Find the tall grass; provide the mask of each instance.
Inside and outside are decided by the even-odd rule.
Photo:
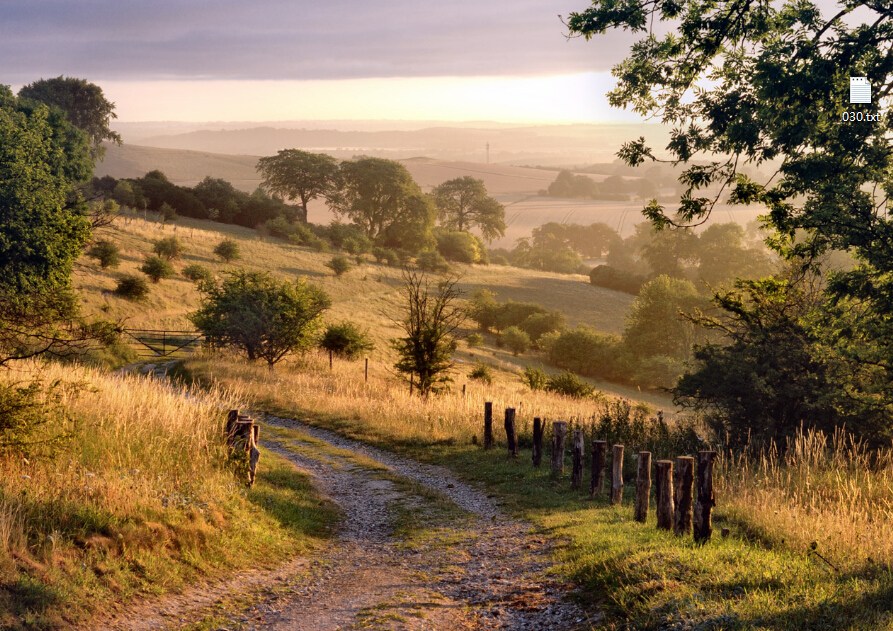
[[[726,454],[718,468],[718,491],[721,513],[741,524],[753,535],[777,545],[784,545],[803,551],[815,550],[841,571],[858,571],[877,564],[893,569],[893,448],[872,451],[841,429],[830,436],[811,430],[797,434],[786,442],[784,450],[774,446],[758,453]]]

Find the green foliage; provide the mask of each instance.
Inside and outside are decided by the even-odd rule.
[[[528,334],[517,326],[511,326],[503,330],[500,336],[501,343],[507,347],[515,357],[525,352],[531,347],[531,340]]]
[[[488,385],[492,384],[493,378],[493,371],[488,365],[481,363],[477,363],[469,373],[467,377],[471,380],[478,381]]]
[[[545,390],[548,383],[548,376],[543,370],[529,366],[526,366],[522,374],[521,380],[527,387],[534,391]]]
[[[639,357],[647,357],[661,355],[682,360],[689,358],[693,343],[697,341],[695,324],[682,315],[705,305],[691,282],[662,275],[646,283],[633,303],[625,327],[623,337],[624,343],[631,353]]]
[[[148,296],[150,289],[148,284],[144,278],[139,276],[128,274],[118,277],[117,285],[114,293],[119,296],[128,300],[139,301],[145,300]]]
[[[161,216],[163,222],[172,222],[176,220],[178,216],[178,213],[174,206],[169,203],[165,201],[159,206],[158,211]]]
[[[550,363],[558,367],[582,374],[609,378],[618,377],[623,373],[618,363],[618,349],[620,344],[616,337],[603,334],[585,326],[562,331],[558,337],[550,341],[548,355]]]
[[[417,257],[416,262],[419,269],[426,272],[441,273],[445,273],[449,271],[449,264],[439,252],[430,250],[421,252]]]
[[[241,257],[238,243],[230,239],[223,239],[213,250],[214,254],[220,257],[224,261],[228,263],[238,259]]]
[[[394,250],[388,248],[376,247],[372,249],[372,253],[378,263],[382,263],[391,266],[395,266],[401,263],[400,255]]]
[[[584,398],[593,396],[595,389],[576,375],[568,371],[565,371],[558,375],[548,377],[545,386],[545,390],[573,398]]]
[[[424,195],[404,166],[397,162],[380,158],[360,158],[355,160],[342,162],[339,172],[339,188],[330,195],[330,205],[339,217],[345,217],[361,228],[364,234],[375,243],[382,246],[400,248],[416,252],[433,244],[432,232],[435,216],[435,209],[430,199]]]
[[[346,320],[340,323],[327,325],[319,344],[321,348],[338,356],[353,360],[363,354],[374,350],[375,346],[367,331],[363,330],[357,325]]]
[[[397,351],[399,359],[395,365],[396,370],[406,376],[410,383],[416,386],[420,395],[426,396],[444,389],[452,380],[449,373],[453,366],[452,355],[456,348],[454,333],[462,324],[465,318],[464,310],[456,305],[459,294],[456,278],[446,278],[433,287],[427,277],[405,269],[403,276],[406,305],[406,315],[399,324],[403,333],[402,337],[392,340],[392,346]]]
[[[116,267],[121,263],[120,250],[116,244],[107,240],[98,240],[87,252],[88,256],[97,260],[103,269]]]
[[[223,347],[232,347],[245,352],[249,360],[264,359],[271,367],[287,355],[307,349],[314,343],[316,334],[321,324],[321,315],[330,305],[330,300],[322,290],[300,279],[292,283],[278,280],[266,273],[238,271],[227,275],[222,283],[209,283],[202,285],[203,297],[201,307],[189,316],[192,323],[205,334],[211,344]]]
[[[169,261],[157,255],[147,256],[142,266],[139,269],[150,278],[153,283],[157,283],[164,279],[173,277],[175,273],[173,268]]]
[[[491,330],[502,331],[510,327],[517,327],[527,334],[532,342],[537,343],[541,336],[551,331],[563,328],[564,324],[564,315],[557,311],[550,311],[537,304],[508,301],[504,303],[497,302],[494,293],[488,290],[478,290],[472,297],[467,309],[469,317],[477,323],[481,330],[487,331]]]
[[[117,118],[114,109],[114,103],[109,102],[104,96],[102,89],[98,86],[81,79],[60,76],[52,79],[42,79],[23,87],[19,92],[19,97],[36,101],[58,108],[66,115],[71,124],[85,132],[89,138],[92,146],[91,151],[92,157],[101,159],[105,153],[101,143],[107,140],[121,145],[121,136],[110,129],[111,119]]]
[[[333,271],[335,275],[339,277],[353,268],[350,260],[346,257],[338,255],[334,257],[326,263],[326,267],[328,267]]]
[[[630,272],[618,269],[609,265],[597,265],[590,273],[590,282],[592,285],[623,292],[634,295],[637,295],[645,281],[644,277]]]
[[[258,161],[257,169],[263,179],[262,185],[264,189],[281,198],[299,200],[301,205],[299,221],[307,222],[307,206],[310,201],[319,197],[328,198],[337,185],[338,171],[338,164],[335,159],[325,154],[310,153],[296,149],[279,150],[276,155],[262,158]]]
[[[191,264],[183,268],[182,275],[189,280],[196,283],[209,282],[214,280],[214,275],[210,269],[199,264]]]
[[[483,181],[469,176],[464,176],[444,182],[435,187],[432,193],[442,225],[450,231],[459,232],[468,232],[474,227],[478,228],[485,239],[489,242],[498,237],[505,236],[505,207],[488,195]],[[451,257],[441,250],[444,256]],[[478,262],[474,260],[462,262]]]
[[[472,333],[466,336],[466,342],[469,348],[473,348],[480,347],[484,342],[484,338],[481,334],[477,333]]]
[[[447,260],[470,264],[485,262],[486,258],[486,251],[479,239],[468,232],[453,231],[449,232],[438,232],[436,236],[437,242],[437,251]]]
[[[164,238],[154,242],[153,251],[155,254],[169,261],[180,258],[184,252],[184,247],[181,241],[175,236]]]
[[[566,244],[555,242],[537,242],[526,239],[519,239],[517,244],[511,253],[511,260],[514,265],[526,268],[568,274],[585,273],[586,269],[580,256],[573,248]]]
[[[75,420],[67,411],[64,402],[66,396],[76,396],[78,385],[59,382],[45,384],[39,380],[24,384],[0,383],[0,454],[16,453],[22,455],[34,456],[42,452],[42,455],[52,455],[59,443],[70,437],[75,427]]]
[[[542,336],[551,332],[562,330],[565,326],[565,319],[564,314],[558,311],[550,311],[543,313],[533,313],[524,319],[519,326],[529,337],[533,344],[537,345]]]

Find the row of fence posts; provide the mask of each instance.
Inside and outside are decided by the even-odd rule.
[[[716,503],[713,488],[713,469],[716,451],[699,451],[697,458],[682,455],[674,460],[659,460],[655,462],[655,477],[654,481],[658,529],[672,530],[679,537],[693,532],[695,542],[703,543],[710,539],[712,532],[711,512]],[[638,455],[634,517],[637,522],[647,521],[652,484],[652,453],[641,450]],[[589,497],[594,497],[604,492],[608,442],[603,440],[592,440]],[[551,472],[556,479],[563,475],[569,423],[555,420],[552,425]],[[615,443],[612,447],[612,463],[611,482],[608,494],[613,505],[621,505],[623,497],[623,465],[624,445]],[[572,459],[571,488],[582,489],[585,450],[583,429],[575,429],[572,438]],[[509,455],[515,459],[520,454],[515,408],[505,408],[504,426]],[[546,421],[536,416],[533,420],[532,462],[534,467],[541,467]],[[494,446],[492,402],[485,402],[483,449],[490,449]]]

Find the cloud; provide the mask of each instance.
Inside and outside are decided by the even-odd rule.
[[[587,0],[560,0],[554,4],[536,0],[330,0],[326,2],[299,0],[158,0],[151,2],[136,0],[18,0],[3,3],[4,16],[0,24],[0,56],[4,61],[0,82],[16,84],[65,73],[94,80],[209,79],[314,79],[384,77],[514,75],[607,70],[625,55],[630,39],[625,33],[611,34],[595,41],[567,40],[559,15],[586,8]]]

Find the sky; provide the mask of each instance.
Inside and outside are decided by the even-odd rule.
[[[559,16],[586,9],[587,0],[326,0],[152,0],[0,0],[0,82],[17,88],[36,79],[65,75],[85,78],[102,86],[108,98],[115,102],[119,121],[176,120],[188,121],[344,119],[489,120],[511,122],[590,122],[638,120],[634,115],[609,108],[604,94],[614,84],[608,70],[625,56],[630,42],[624,34],[612,34],[595,41],[569,38]]]

